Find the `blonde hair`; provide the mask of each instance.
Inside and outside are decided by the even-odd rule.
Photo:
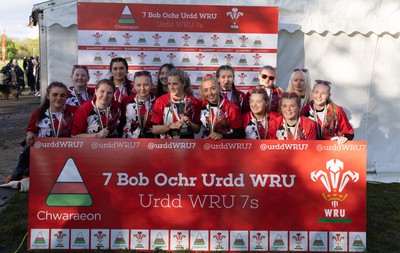
[[[305,94],[300,94],[300,96],[304,95],[304,100],[305,98],[306,103],[313,101],[312,96],[311,83],[310,76],[308,71],[306,72],[298,70],[299,71],[293,71],[293,72],[290,77],[288,86],[286,91],[289,92],[295,92],[295,87],[294,89],[293,81],[295,74],[300,73],[303,75],[305,83],[305,88],[303,92]]]

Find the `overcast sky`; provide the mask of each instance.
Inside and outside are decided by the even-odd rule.
[[[28,38],[38,38],[38,27],[31,28],[27,27],[29,21],[29,17],[32,11],[34,4],[45,2],[45,0],[2,0],[0,10],[0,32],[2,35],[5,28],[6,37],[11,38],[21,39]]]

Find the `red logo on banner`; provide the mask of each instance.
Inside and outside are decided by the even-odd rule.
[[[118,21],[118,23],[123,24],[134,24],[135,22],[135,20],[128,6],[126,4],[125,6],[120,17]]]
[[[53,187],[48,196],[45,203],[49,206],[92,206],[92,199],[90,195],[75,163],[72,158],[68,158]]]

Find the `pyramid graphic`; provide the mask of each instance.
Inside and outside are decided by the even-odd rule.
[[[41,232],[39,232],[34,241],[34,244],[44,244],[46,243],[44,238]]]
[[[134,24],[135,22],[135,20],[128,6],[126,4],[125,6],[120,17],[118,21],[118,23],[123,24]]]
[[[259,81],[258,74],[255,74],[252,80],[252,83],[259,83]]]
[[[116,38],[114,34],[111,34],[111,35],[108,40],[109,43],[117,43],[117,42]]]
[[[200,35],[197,40],[196,44],[199,45],[204,45],[205,43],[205,42],[202,36]]]
[[[239,64],[247,64],[247,61],[245,55],[242,55],[239,61]]]
[[[190,60],[187,54],[184,54],[184,56],[182,60],[182,63],[190,63]]]
[[[154,58],[153,59],[153,63],[160,63],[161,61],[161,60],[158,54],[155,54]]]
[[[94,62],[98,62],[98,63],[102,62],[102,59],[99,53],[97,53],[93,60]]]
[[[365,247],[363,242],[359,235],[358,234],[353,242],[352,246],[355,247]]]
[[[233,45],[233,41],[231,37],[232,36],[228,36],[227,40],[225,41],[225,45],[230,46],[232,46]]]
[[[313,246],[321,247],[325,246],[321,237],[320,234],[317,234],[317,236],[313,243]]]
[[[285,245],[283,240],[280,234],[276,234],[278,235],[275,237],[274,243],[273,241],[273,246],[283,246]]]
[[[200,246],[205,245],[205,242],[203,238],[200,233],[198,233],[194,242],[194,245]]]
[[[212,57],[211,61],[209,62],[212,64],[218,64],[219,62],[217,56],[214,54]]]
[[[117,235],[116,239],[114,240],[114,244],[120,245],[125,244],[126,244],[126,243],[120,231]]]
[[[203,78],[204,77],[200,74],[199,73],[196,79],[196,82],[201,82]]]
[[[74,241],[74,244],[85,244],[86,242],[84,237],[82,233],[80,232],[79,232]]]
[[[143,34],[141,34],[138,40],[138,44],[146,44],[147,42]]]
[[[68,158],[53,187],[46,200],[46,204],[49,206],[92,206],[92,199],[90,195],[75,163],[72,158]]]
[[[258,47],[262,46],[262,43],[259,37],[257,36],[253,44],[253,46]]]
[[[129,54],[127,53],[125,57],[125,59],[128,63],[132,63],[132,60]]]
[[[239,233],[236,238],[234,242],[234,245],[237,246],[241,246],[245,245],[245,243],[240,233]]]
[[[176,44],[176,42],[172,34],[171,34],[167,42],[167,44]]]
[[[165,242],[161,234],[162,233],[158,233],[156,239],[154,240],[154,244],[157,245],[165,245]]]

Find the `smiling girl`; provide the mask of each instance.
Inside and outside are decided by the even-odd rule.
[[[315,123],[311,120],[304,116],[300,116],[299,112],[300,108],[300,104],[301,98],[295,93],[290,93],[284,92],[280,101],[280,111],[281,115],[269,122],[268,134],[268,139],[289,140],[312,140],[316,139],[316,130]]]
[[[343,109],[331,100],[331,83],[328,81],[320,80],[316,80],[312,91],[313,101],[306,105],[302,112],[302,114],[317,123],[316,127],[317,129],[317,137],[321,140],[338,140],[338,144],[343,144],[354,138],[354,131]]]

